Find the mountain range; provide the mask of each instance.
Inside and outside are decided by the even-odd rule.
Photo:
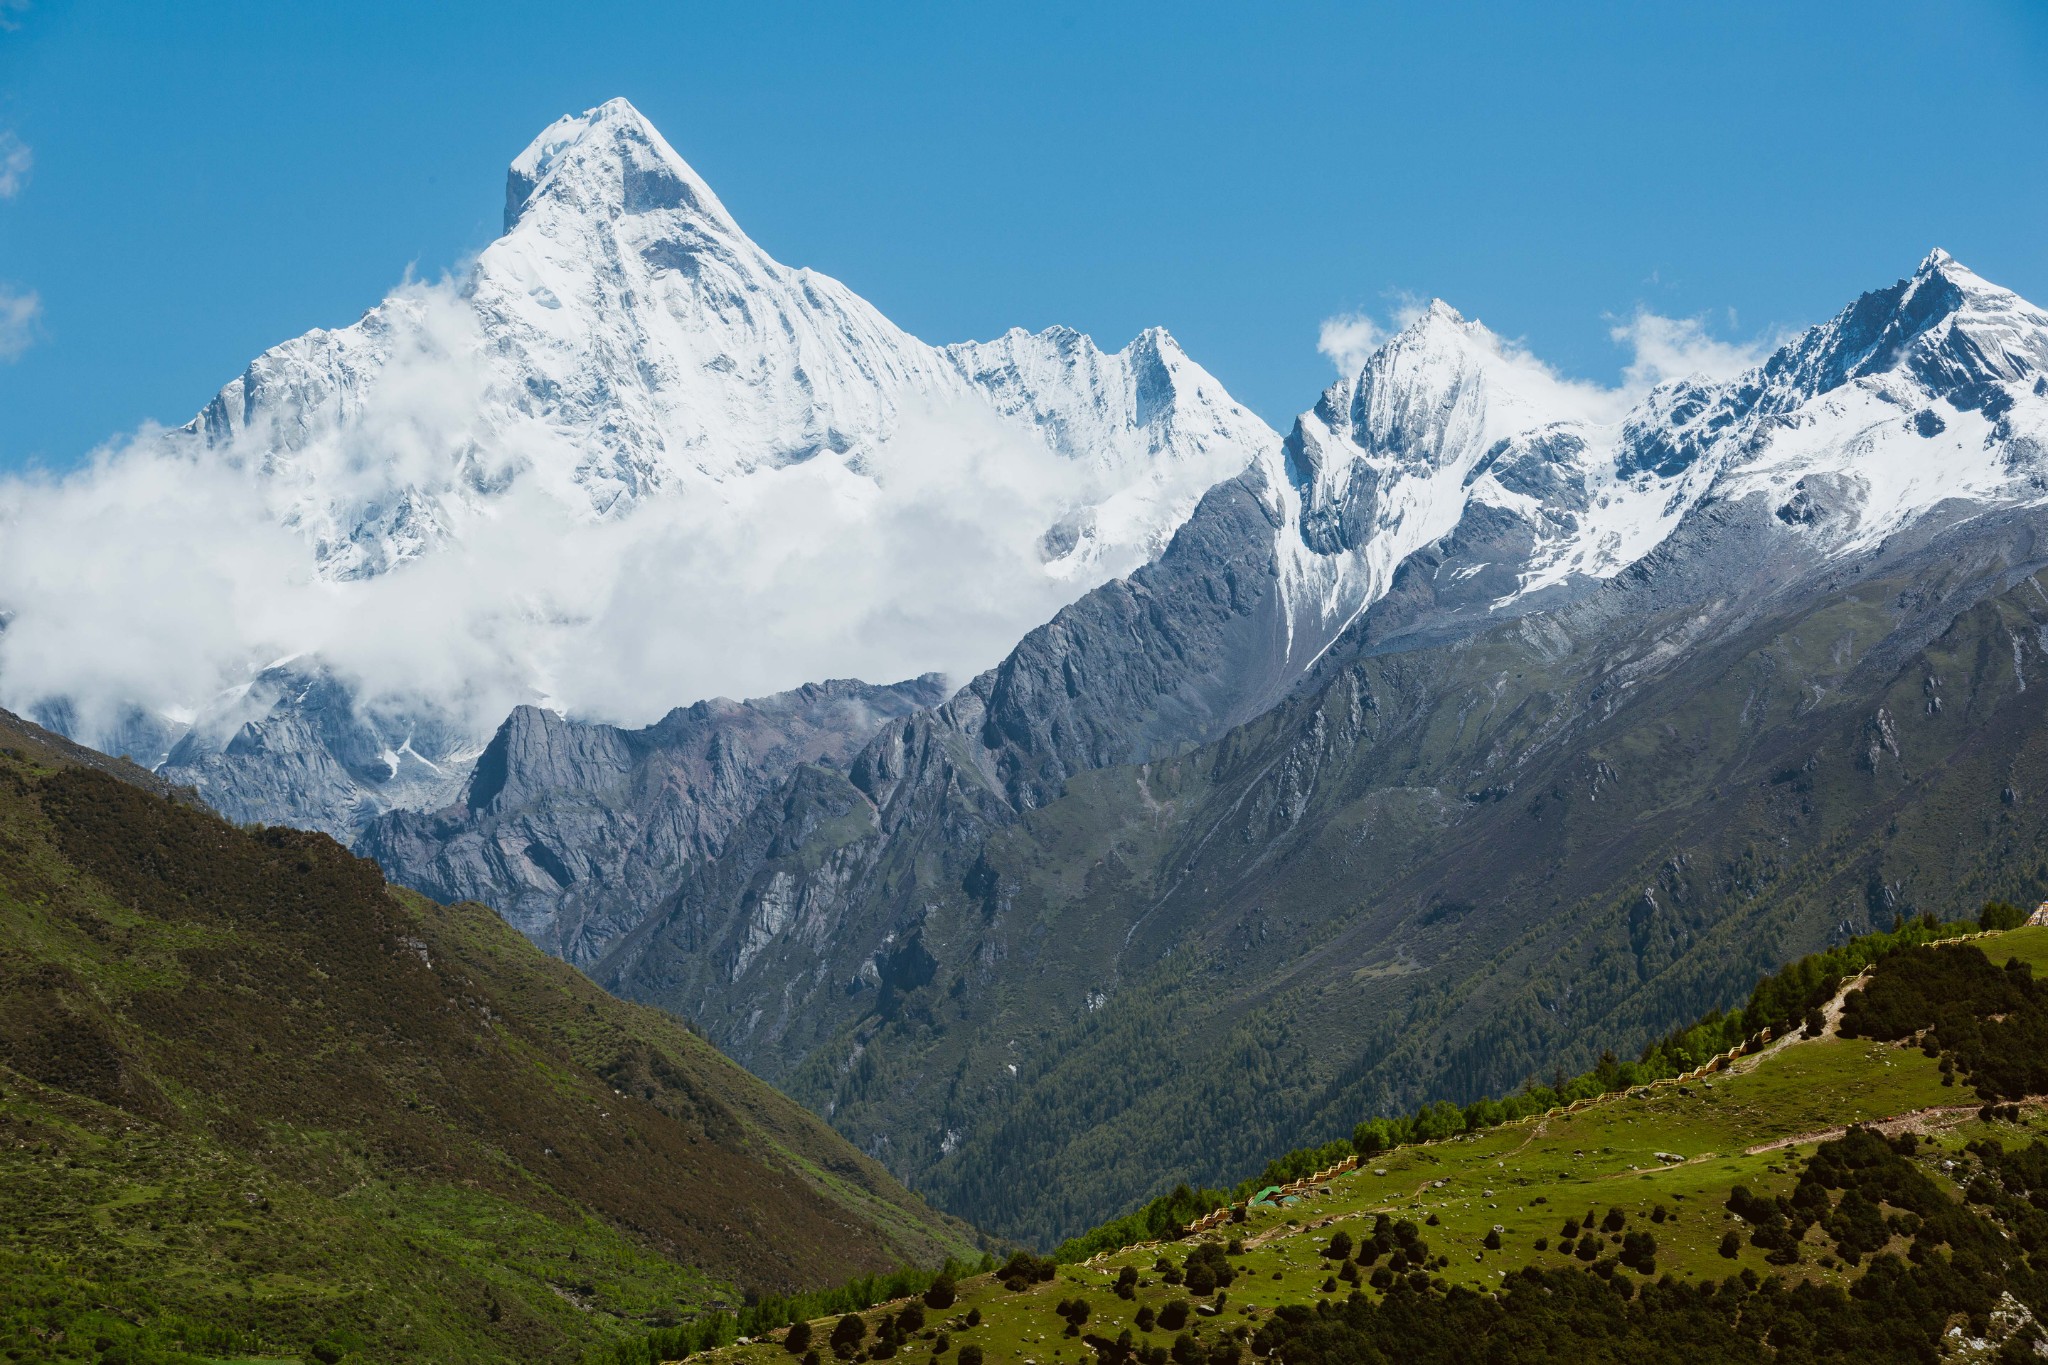
[[[886,727],[846,769],[802,768],[593,970],[613,990],[685,1013],[743,1062],[810,1103],[937,1200],[1016,1236],[1059,1237],[1178,1178],[1218,1179],[1286,1135],[1340,1134],[1357,1113],[1504,1090],[1548,1066],[1586,1063],[1587,1035],[1637,1041],[1734,996],[1761,970],[1835,938],[1962,897],[2048,891],[2035,843],[2044,757],[2036,748],[2048,594],[2040,585],[2048,317],[1936,252],[1909,279],[1866,296],[1731,382],[1668,384],[1606,424],[1530,403],[1505,346],[1436,307],[1303,416],[1273,461],[1212,490],[1160,560],[1070,606],[945,706]],[[1958,820],[1987,837],[1956,850]]]
[[[300,824],[350,838],[381,810],[430,808],[454,797],[499,720],[518,702],[645,725],[692,698],[772,682],[778,692],[845,668],[914,663],[895,677],[989,662],[1054,608],[1155,555],[1206,488],[1277,437],[1156,328],[1112,355],[1068,328],[935,348],[907,334],[836,280],[777,262],[744,234],[709,187],[627,101],[615,100],[550,126],[509,167],[504,232],[449,286],[407,285],[348,327],[310,332],[260,355],[187,425],[148,449],[178,479],[215,481],[224,510],[209,511],[211,540],[251,542],[235,569],[290,585],[284,600],[243,603],[219,640],[208,617],[180,674],[212,683],[114,698],[75,653],[28,569],[6,586],[9,698],[72,736],[161,768],[236,818]]]
[[[1938,252],[1732,377],[1691,376],[1624,393],[1569,381],[1443,302],[1427,306],[1277,436],[1156,331],[1111,356],[1071,331],[929,348],[831,280],[770,261],[662,137],[618,100],[552,126],[511,167],[505,230],[456,291],[403,290],[352,328],[300,338],[262,357],[175,440],[252,480],[327,592],[495,592],[422,675],[397,681],[318,641],[245,640],[240,681],[177,708],[109,710],[98,731],[61,695],[42,714],[143,759],[233,817],[330,830],[432,896],[479,899],[618,994],[676,1012],[950,1212],[1016,1239],[1055,1241],[1179,1180],[1221,1180],[1268,1152],[1434,1096],[1470,1100],[1705,1013],[1781,962],[1903,914],[2048,891],[2038,847],[2048,646],[2048,314]],[[700,664],[672,651],[733,578],[647,548],[731,522],[753,538],[861,538],[860,520],[791,520],[806,498],[863,510],[911,500],[973,449],[972,471],[1038,470],[977,511],[1029,553],[959,560],[931,578],[888,560],[876,590],[931,627],[900,677],[967,658],[934,643],[949,620],[1016,628],[964,684],[813,682],[774,674],[779,622],[810,623],[806,597],[737,598],[762,624],[729,676],[781,680],[749,702],[685,702]],[[498,534],[539,500],[564,528],[558,556]],[[678,689],[632,717],[605,672]],[[593,563],[600,593],[560,586]],[[19,609],[0,641],[33,639]]]

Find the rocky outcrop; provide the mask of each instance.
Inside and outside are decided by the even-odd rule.
[[[718,851],[732,828],[799,764],[844,765],[881,728],[942,700],[943,680],[930,676],[889,686],[835,680],[752,701],[714,699],[676,710],[652,726],[636,730],[578,722],[536,707],[518,707],[479,756],[460,799],[435,811],[393,811],[369,823],[355,846],[399,881],[443,901],[475,900],[491,905],[537,944],[572,961],[586,962],[639,920],[698,862]]]
[[[2048,758],[1925,794],[1909,784],[1980,765],[2026,730],[2040,696],[2016,683],[2038,660],[2048,599],[2028,576],[2048,559],[2029,451],[2048,418],[2048,379],[2025,366],[2048,319],[1936,255],[1886,299],[1902,327],[1873,325],[1868,298],[1737,380],[1666,385],[1624,419],[1562,415],[1504,346],[1447,310],[1433,310],[1299,423],[1282,454],[1210,493],[1158,562],[1071,605],[943,707],[886,728],[845,769],[800,768],[591,970],[613,990],[675,1009],[949,1205],[1020,1237],[1055,1238],[1178,1180],[1235,1180],[1260,1153],[1433,1093],[1467,1098],[1569,1057],[1589,1022],[1638,1035],[1739,997],[1755,970],[1871,919],[1834,902],[1872,872],[1929,896],[1961,883],[1911,874],[1884,834],[1893,811],[1938,836],[1945,801],[1988,811]],[[2004,399],[1961,408],[1954,365],[1968,358]],[[1890,358],[1884,367],[1804,363],[1834,347]],[[1877,713],[1890,718],[1881,765],[1862,760]],[[1915,753],[1907,712],[1945,726]],[[1995,875],[2033,875],[2019,843]],[[1646,459],[1653,428],[1683,455]],[[1932,404],[1946,414],[1941,432],[1909,419]],[[1957,667],[1977,702],[1959,712]]]
[[[183,731],[156,769],[167,781],[193,789],[212,807],[235,822],[286,825],[320,830],[345,843],[378,814],[399,807],[440,805],[460,790],[479,748],[460,726],[431,705],[366,702],[355,689],[315,662],[302,661],[272,666]]]

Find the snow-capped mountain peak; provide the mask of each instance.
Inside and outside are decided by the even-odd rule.
[[[838,280],[778,261],[746,234],[702,177],[628,100],[614,100],[552,123],[510,162],[504,229],[458,281],[404,285],[350,326],[310,331],[259,356],[181,432],[133,450],[136,487],[171,478],[222,524],[197,532],[203,553],[175,558],[225,566],[178,597],[217,603],[223,580],[247,597],[192,631],[176,677],[70,708],[81,738],[110,742],[141,713],[151,734],[206,769],[214,799],[248,817],[257,811],[235,793],[251,683],[266,660],[293,655],[308,678],[330,670],[346,687],[275,689],[275,710],[345,704],[360,734],[338,749],[325,726],[269,726],[335,752],[295,802],[326,827],[334,810],[370,815],[388,798],[415,801],[354,758],[418,735],[417,755],[458,783],[476,747],[515,702],[542,701],[581,716],[638,724],[703,695],[765,695],[821,677],[974,673],[1064,604],[1159,551],[1209,486],[1241,470],[1278,437],[1156,328],[1114,353],[1065,328],[939,348],[908,334]],[[107,684],[43,645],[45,683],[15,705],[52,708]],[[12,651],[35,648],[46,589],[0,583]],[[82,582],[49,617],[121,619]],[[264,819],[282,817],[270,778]]]
[[[509,234],[532,205],[547,202],[578,213],[640,213],[658,210],[685,213],[736,235],[744,235],[711,188],[627,99],[616,98],[580,114],[564,116],[541,133],[509,166],[504,230]]]
[[[1591,387],[1565,382],[1518,348],[1438,299],[1365,360],[1358,372],[1331,385],[1313,410],[1299,417],[1284,446],[1284,483],[1298,500],[1300,539],[1315,554],[1330,555],[1380,542],[1399,559],[1454,527],[1468,490],[1511,438],[1555,427],[1576,429],[1606,417],[1607,400]]]
[[[813,477],[840,484],[836,497],[866,499],[884,477],[906,412],[924,419],[968,404],[1086,469],[1092,484],[1048,526],[1055,577],[1125,571],[1160,545],[1207,485],[1237,469],[1274,435],[1156,329],[1114,355],[1063,329],[936,349],[908,335],[837,280],[775,261],[743,232],[709,186],[629,101],[617,99],[552,124],[510,164],[505,234],[485,249],[456,293],[403,289],[351,328],[313,333],[263,355],[192,424],[193,433],[266,473],[285,520],[315,545],[323,578],[372,577],[448,542],[510,488],[524,482],[584,517],[616,518],[656,495],[726,501],[752,475],[818,461]],[[1151,490],[1109,521],[1089,517],[1089,508],[1132,487]],[[374,433],[375,458],[361,458],[364,433]],[[389,460],[394,443],[414,458]]]
[[[1938,248],[1922,261],[1913,275],[1889,287],[1864,294],[1834,319],[1815,328],[1770,359],[1763,369],[1762,384],[1781,391],[1774,406],[1780,407],[1860,381],[1898,372],[1935,393],[1973,407],[1992,397],[1987,386],[2010,382],[2048,367],[2048,314],[2011,291],[1989,283]]]
[[[1432,303],[1299,417],[1265,480],[1284,523],[1278,546],[1290,616],[1290,648],[1316,654],[1390,589],[1395,569],[1417,550],[1458,537],[1490,558],[1454,566],[1453,574],[1506,585],[1496,611],[1570,584],[1610,578],[1662,543],[1702,500],[1759,498],[1807,552],[1833,556],[1866,548],[1944,502],[1991,503],[2038,499],[2048,484],[2048,313],[1934,250],[1907,279],[1868,293],[1732,380],[1672,380],[1639,397],[1565,379],[1440,300]]]

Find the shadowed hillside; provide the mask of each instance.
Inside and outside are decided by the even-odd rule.
[[[807,1112],[768,1089],[666,1015],[613,1000],[476,905],[445,907],[387,887],[377,870],[320,834],[236,828],[8,716],[0,750],[0,1182],[8,1308],[0,1343],[38,1358],[93,1358],[132,1339],[368,1359],[577,1359],[591,1342],[758,1292],[790,1292],[969,1250],[969,1230],[932,1212]]]

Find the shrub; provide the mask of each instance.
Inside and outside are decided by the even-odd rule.
[[[1033,1283],[1051,1280],[1057,1272],[1057,1264],[1050,1259],[1038,1257],[1028,1252],[1020,1251],[1013,1254],[997,1273],[998,1278],[1013,1292],[1021,1291]]]
[[[784,1338],[783,1344],[788,1352],[793,1355],[801,1355],[809,1348],[813,1334],[811,1324],[807,1321],[800,1321],[790,1327]]]
[[[957,1357],[958,1365],[983,1365],[984,1355],[982,1348],[978,1345],[968,1344],[961,1347]]]
[[[923,1297],[925,1305],[935,1310],[943,1310],[952,1306],[958,1296],[955,1278],[950,1271],[942,1271],[927,1289]]]
[[[867,1334],[867,1324],[858,1314],[849,1313],[842,1316],[835,1326],[829,1342],[837,1355],[849,1356],[860,1347]]]
[[[1203,1243],[1189,1252],[1183,1271],[1183,1279],[1189,1291],[1198,1295],[1206,1295],[1231,1284],[1236,1276],[1236,1268],[1231,1264],[1223,1247],[1215,1243]]]
[[[1177,1298],[1170,1301],[1159,1310],[1156,1321],[1161,1329],[1171,1332],[1177,1332],[1187,1323],[1191,1307],[1186,1300]]]
[[[1977,920],[1980,929],[1990,931],[2015,929],[2024,924],[2027,918],[2026,912],[2011,904],[1995,900],[1986,901]]]

